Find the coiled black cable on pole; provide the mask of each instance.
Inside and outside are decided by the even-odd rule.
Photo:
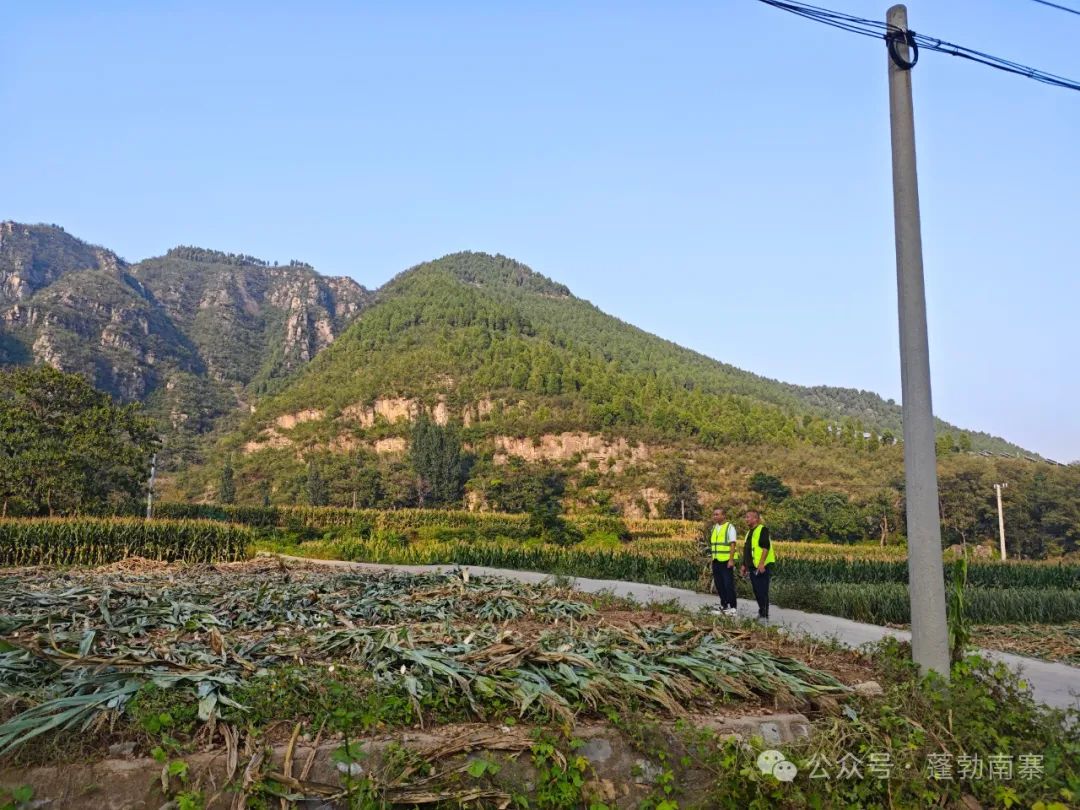
[[[888,30],[884,37],[891,60],[902,71],[909,71],[917,64],[919,56],[919,48],[913,31],[900,29]],[[903,40],[910,49],[910,59],[901,56],[897,45]]]

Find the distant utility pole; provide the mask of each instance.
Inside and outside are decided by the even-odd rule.
[[[948,680],[950,667],[938,498],[934,424],[932,406],[912,98],[911,70],[917,58],[907,23],[907,8],[897,4],[888,10],[888,63],[901,366],[904,451],[907,507],[909,586],[913,659],[924,674],[931,670]]]
[[[999,527],[1000,549],[1000,557],[1002,561],[1007,560],[1005,537],[1005,528],[1002,503],[1002,489],[1007,487],[1008,483],[999,483],[994,485],[996,493]]]
[[[146,513],[146,519],[149,520],[152,516],[153,490],[155,481],[156,467],[156,453],[152,455],[150,475],[148,483],[148,487]]]

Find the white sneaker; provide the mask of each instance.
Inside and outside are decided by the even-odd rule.
[[[733,607],[724,610],[725,615],[732,617],[736,617],[738,614],[737,609]]]

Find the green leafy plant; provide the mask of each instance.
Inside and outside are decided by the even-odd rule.
[[[971,639],[971,623],[968,617],[965,598],[968,574],[968,561],[965,555],[953,563],[952,578],[948,593],[947,616],[947,626],[951,660],[955,664],[964,656]]]
[[[486,759],[477,757],[470,760],[466,769],[466,771],[471,777],[479,779],[486,775],[496,775],[500,770],[500,766],[496,763]]]
[[[580,806],[583,802],[584,788],[590,769],[589,761],[584,757],[573,753],[581,745],[580,741],[570,740],[567,744],[570,753],[561,752],[557,738],[543,731],[537,731],[530,749],[532,762],[537,774],[537,782],[533,793],[525,806],[548,810]]]
[[[33,798],[34,792],[30,786],[25,785],[8,788],[0,786],[0,810],[23,810],[23,808],[28,807]]]

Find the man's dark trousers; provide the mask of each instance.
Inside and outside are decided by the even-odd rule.
[[[712,564],[712,570],[714,582],[721,601],[721,608],[736,608],[736,591],[733,568],[729,568],[727,562],[723,562],[713,559]]]
[[[769,604],[769,584],[771,576],[771,565],[765,565],[765,572],[760,575],[756,569],[750,571],[750,578],[753,591],[758,605],[759,613],[759,617],[768,618]]]

